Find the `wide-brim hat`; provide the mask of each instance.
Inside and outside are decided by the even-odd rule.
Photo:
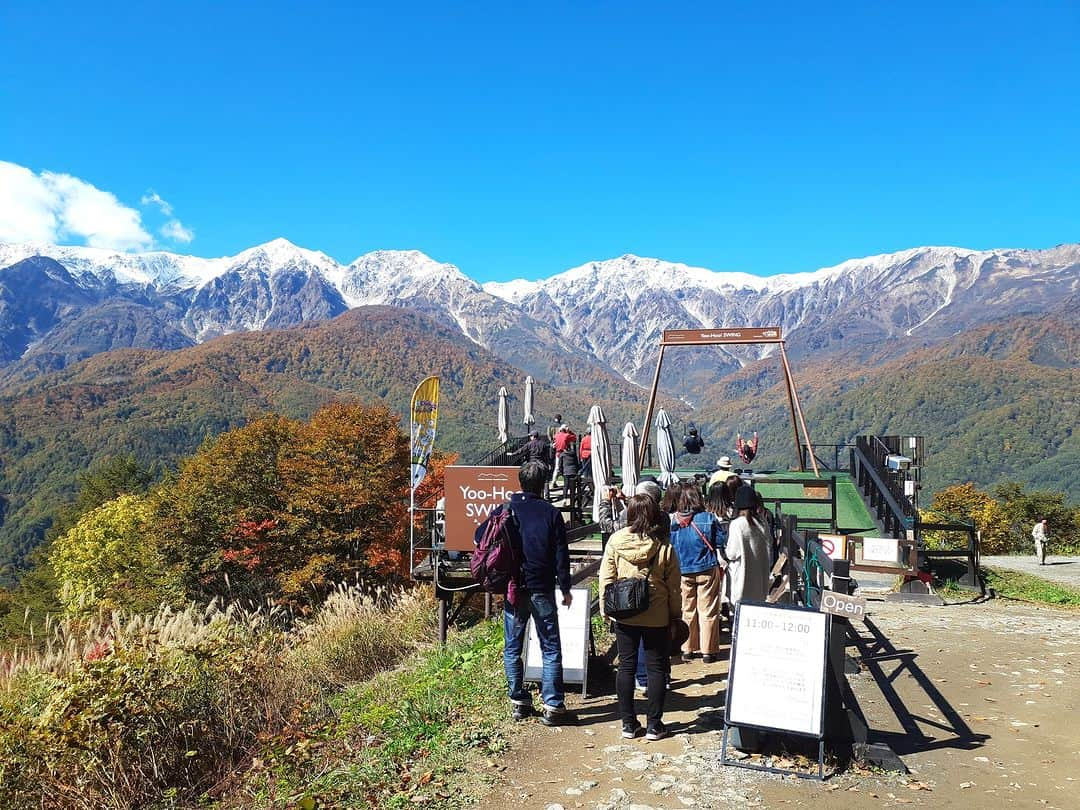
[[[669,633],[671,649],[674,652],[678,651],[689,638],[690,632],[687,623],[680,618],[671,619],[669,626]]]
[[[732,462],[730,456],[723,456],[718,459],[717,464],[719,468],[723,469],[728,470],[732,469]]]

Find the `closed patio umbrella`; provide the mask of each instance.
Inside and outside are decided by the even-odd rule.
[[[499,398],[498,409],[498,431],[500,443],[505,444],[508,440],[509,414],[509,408],[507,398],[507,391],[505,386],[500,388],[498,394]]]
[[[612,473],[610,446],[606,428],[606,420],[601,406],[595,405],[591,408],[588,418],[588,424],[591,430],[592,449],[590,459],[591,469],[594,488],[593,509],[593,520],[598,523],[600,519],[599,511],[600,503],[603,497],[607,483]]]
[[[530,426],[535,423],[534,408],[534,381],[531,375],[526,378],[525,384],[524,403],[524,411],[523,424]]]
[[[657,452],[661,473],[659,477],[659,483],[665,489],[679,481],[679,477],[675,474],[675,452],[674,443],[671,433],[671,424],[665,410],[660,408],[655,419],[656,430]]]
[[[627,422],[622,433],[623,439],[622,443],[621,460],[622,492],[628,498],[634,495],[639,477],[639,473],[637,461],[637,440],[638,434],[632,422]]]

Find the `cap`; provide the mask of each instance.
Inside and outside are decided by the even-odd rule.
[[[565,431],[569,430],[569,426],[565,423],[563,423],[562,425],[561,423],[559,430],[564,431]]]

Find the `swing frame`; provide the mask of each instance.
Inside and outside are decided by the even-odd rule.
[[[774,344],[778,346],[787,393],[794,436],[796,461],[799,472],[805,472],[799,430],[801,426],[815,478],[820,476],[813,448],[786,353],[781,328],[777,327],[728,327],[716,329],[680,329],[663,331],[659,347],[659,354],[649,398],[644,427],[641,434],[638,452],[639,469],[644,465],[661,371],[666,349],[684,346],[746,345]]]

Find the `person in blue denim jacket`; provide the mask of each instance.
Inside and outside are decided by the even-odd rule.
[[[705,663],[714,663],[719,656],[720,638],[720,597],[723,572],[719,565],[719,555],[726,539],[721,522],[705,509],[700,489],[693,482],[683,482],[676,504],[676,511],[671,514],[671,542],[680,561],[682,590],[681,594],[683,619],[689,628],[689,636],[683,648],[684,658],[694,658],[700,655]]]

